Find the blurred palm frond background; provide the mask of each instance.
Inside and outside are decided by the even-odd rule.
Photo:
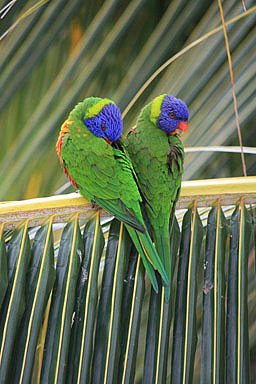
[[[1,36],[20,18],[20,22],[1,40],[0,87],[0,125],[2,130],[0,159],[1,171],[0,200],[10,200],[52,195],[66,180],[59,166],[55,152],[55,145],[60,125],[75,104],[90,95],[110,97],[124,110],[141,86],[163,62],[203,35],[221,25],[221,19],[217,1],[175,0],[171,1],[143,0],[122,1],[118,0],[92,1],[68,0],[40,1],[41,6],[25,18],[20,17],[39,2],[17,0],[0,22]],[[186,146],[215,145],[238,145],[231,86],[223,30],[193,48],[176,60],[154,80],[126,115],[123,129],[128,130],[135,121],[141,107],[159,93],[170,93],[185,100],[189,107],[191,117],[188,133],[183,137]],[[256,141],[253,129],[255,122],[255,105],[254,100],[256,85],[255,67],[256,11],[227,26],[230,47],[231,51],[243,144],[253,146]],[[235,176],[242,175],[241,160],[239,154],[203,152],[186,155],[184,179]],[[241,1],[223,1],[225,22],[231,20],[244,12]],[[254,155],[246,155],[248,176],[255,173]],[[249,0],[245,2],[247,9],[253,8],[254,2]],[[9,2],[1,1],[1,8]]]

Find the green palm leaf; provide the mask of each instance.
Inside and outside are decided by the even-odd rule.
[[[100,260],[105,242],[100,225],[99,212],[96,217],[89,221],[84,229],[83,238],[85,242],[84,258],[81,267],[80,276],[78,282],[76,298],[75,315],[73,321],[71,339],[69,350],[69,359],[67,371],[67,382],[89,382],[93,345],[93,337],[96,318],[96,306],[98,298],[98,277]]]
[[[105,261],[105,266],[103,276],[98,312],[95,335],[95,345],[92,366],[92,380],[96,383],[103,383],[114,382],[117,372],[117,368],[119,360],[119,355],[118,355],[120,339],[121,303],[122,298],[123,282],[126,273],[127,263],[127,258],[130,251],[131,242],[122,222],[121,224],[115,219],[111,225],[109,235]]]
[[[47,302],[55,280],[54,255],[52,240],[52,217],[48,222],[40,228],[35,237],[31,253],[31,260],[26,280],[26,307],[18,332],[18,336],[16,340],[15,353],[13,356],[13,364],[17,369],[11,373],[9,380],[14,383],[24,379],[25,383],[30,381],[40,328]]]
[[[203,355],[201,372],[202,378],[202,382],[216,383],[224,380],[225,374],[225,369],[224,364],[225,360],[224,356],[225,352],[225,279],[224,270],[225,250],[227,229],[227,225],[225,217],[219,205],[215,207],[209,212],[207,227],[206,250],[206,254],[204,262],[204,284],[202,332],[202,355]]]
[[[76,297],[76,285],[80,267],[84,252],[78,223],[78,214],[74,219],[68,223],[63,232],[56,268],[56,279],[51,300],[51,305],[44,348],[44,354],[42,366],[42,370],[40,380],[41,382],[50,381],[57,383],[61,383],[66,374],[66,370],[68,357],[68,348],[70,339],[72,318]]]
[[[250,373],[249,353],[255,346],[255,341],[252,337],[255,309],[253,294],[255,287],[255,275],[250,254],[255,244],[249,241],[253,225],[243,197],[237,208],[221,207],[221,201],[229,203],[224,197],[231,194],[232,185],[208,182],[208,187],[200,190],[201,196],[193,195],[196,183],[190,181],[192,196],[186,195],[187,183],[181,193],[181,201],[177,206],[177,215],[182,228],[181,240],[178,225],[175,219],[170,239],[172,254],[172,299],[176,295],[176,303],[170,300],[168,309],[163,306],[161,292],[149,300],[150,285],[142,264],[122,224],[115,220],[100,222],[99,210],[89,222],[87,215],[77,213],[69,220],[71,212],[64,207],[62,199],[54,199],[55,205],[66,209],[66,225],[53,224],[53,233],[55,238],[56,276],[53,267],[52,224],[58,215],[52,216],[53,207],[48,198],[40,200],[41,212],[33,202],[3,204],[0,208],[4,213],[1,217],[6,223],[3,228],[8,227],[8,210],[17,215],[31,215],[31,224],[35,213],[37,218],[48,213],[49,219],[38,229],[29,231],[32,248],[31,263],[28,229],[31,225],[29,219],[12,233],[5,231],[8,248],[9,278],[1,313],[1,365],[0,370],[2,379],[17,382],[21,380],[51,380],[57,383],[65,380],[75,382],[117,382],[122,383],[166,381],[185,383],[199,382],[200,372],[202,382],[212,382],[225,381],[225,365],[228,378],[248,382]],[[225,185],[225,195],[219,195],[218,204],[209,212],[209,208],[196,208],[197,204],[207,207],[211,190],[215,199],[218,188],[222,190]],[[226,238],[231,235],[229,267],[227,309],[224,304],[227,267]],[[79,228],[79,216],[87,218],[82,237]],[[179,209],[179,204],[188,207],[195,197],[200,200],[185,212]],[[203,231],[201,218],[206,229],[206,247],[202,247]],[[245,197],[250,201],[255,201],[254,188]],[[80,205],[74,198],[75,208],[84,207],[84,199],[78,200]],[[175,270],[175,256],[180,241],[177,272]],[[103,233],[108,236],[107,249],[105,254]],[[247,178],[248,192],[251,187],[251,178]],[[225,326],[227,322],[226,351],[225,346]],[[44,202],[49,207],[41,209]]]
[[[227,321],[227,377],[234,381],[250,383],[249,355],[248,313],[247,295],[248,297],[248,259],[251,229],[252,226],[250,214],[244,205],[244,201],[242,199],[240,209],[240,213],[238,207],[234,212],[231,219],[231,237],[228,286]]]
[[[8,263],[8,285],[1,311],[2,312],[0,327],[0,343],[1,347],[0,352],[0,381],[4,382],[7,380],[11,367],[11,359],[17,335],[17,331],[25,309],[25,295],[26,275],[31,256],[30,249],[30,245],[27,231],[28,227],[28,221],[27,221],[15,231],[9,244],[7,257]]]
[[[132,251],[131,251],[127,273],[124,283],[124,291],[122,300],[121,321],[121,328],[120,332],[122,336],[118,374],[118,383],[129,383],[134,382],[136,367],[136,363],[140,326],[143,301],[145,290],[145,270],[141,259],[133,245]]]

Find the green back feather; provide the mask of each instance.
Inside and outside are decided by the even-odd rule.
[[[90,132],[84,123],[84,117],[89,109],[91,114],[97,110],[99,113],[99,105],[102,109],[106,104],[106,99],[90,98],[79,104],[74,108],[70,114],[69,118],[72,122],[69,126],[70,132],[65,135],[62,146],[61,155],[63,163],[71,176],[79,186],[82,193],[88,198],[98,203],[109,212],[114,215],[119,219],[135,227],[141,231],[145,231],[139,205],[141,197],[129,167],[129,161],[125,162],[125,157],[115,157],[115,150],[101,138],[97,137]]]
[[[131,131],[126,138],[126,147],[132,160],[136,173],[138,177],[140,186],[142,190],[153,209],[148,208],[148,212],[151,221],[160,226],[166,221],[170,214],[173,203],[177,200],[180,188],[183,169],[184,149],[180,138],[176,135],[172,135],[168,136],[151,121],[153,107],[152,102],[141,111],[136,127],[136,133]],[[167,167],[168,156],[172,151],[174,147],[178,148],[181,156],[175,156],[171,164],[171,168]]]
[[[164,95],[162,95],[154,100],[143,109],[138,119],[135,131],[131,131],[126,138],[126,147],[132,160],[139,182],[140,188],[151,206],[146,206],[147,214],[149,218],[157,251],[164,265],[169,281],[171,278],[169,224],[171,212],[179,196],[181,184],[181,179],[183,171],[184,149],[180,138],[176,135],[168,135],[155,125],[161,111],[161,105]],[[168,302],[170,295],[170,290],[168,285],[165,290],[165,297]]]

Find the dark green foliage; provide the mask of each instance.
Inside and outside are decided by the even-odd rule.
[[[200,218],[195,208],[187,211],[183,219],[181,245],[179,257],[175,311],[174,320],[173,343],[171,374],[171,383],[182,383],[184,379],[186,383],[193,383],[194,361],[197,342],[196,308],[197,300],[197,271],[199,258],[203,235],[203,230]]]
[[[120,333],[123,284],[126,274],[128,257],[130,252],[131,242],[127,233],[123,225],[119,221],[114,220],[110,228],[102,283],[98,311],[95,335],[95,343],[92,367],[91,379],[94,384],[99,383],[100,384],[104,382],[108,383],[115,382],[117,375],[117,370],[119,362],[120,344],[120,337],[123,337]]]
[[[173,273],[180,240],[180,231],[175,215],[174,217],[169,239],[170,245],[170,255],[171,277],[170,300],[168,301],[164,300],[164,287],[158,274],[158,282],[160,289],[159,293],[157,295],[152,289],[151,292],[149,306],[149,314],[147,328],[146,346],[144,366],[143,383],[154,383],[157,379],[159,383],[165,383],[167,372],[167,366],[169,346],[169,339],[171,324],[171,320],[173,312],[174,294],[174,289],[175,283],[173,279]],[[158,374],[156,378],[156,367],[158,364]]]
[[[12,363],[17,369],[11,371],[9,379],[11,383],[19,383],[21,379],[25,382],[30,382],[39,333],[43,319],[44,311],[55,281],[54,254],[52,232],[52,223],[48,222],[38,231],[34,240],[31,255],[31,260],[26,279],[26,286],[25,311],[21,321],[15,345],[15,350]]]
[[[70,340],[71,330],[71,323],[76,301],[76,286],[81,263],[83,259],[84,252],[78,222],[78,214],[74,219],[66,225],[62,235],[56,268],[56,280],[53,289],[51,303],[44,349],[44,354],[40,382],[52,382],[62,383],[65,379],[67,372],[68,349]]]
[[[82,263],[77,287],[76,298],[75,313],[72,326],[70,346],[69,347],[69,359],[67,371],[67,382],[75,383],[79,374],[80,380],[85,383],[89,381],[93,347],[93,339],[95,324],[97,303],[98,299],[98,277],[100,261],[105,242],[101,227],[99,221],[99,215],[87,223],[84,230],[83,237],[85,243],[84,254],[84,258]]]
[[[165,382],[167,367],[166,368],[168,355],[169,339],[171,316],[171,300],[167,301],[163,299],[164,294],[163,289],[164,291],[159,275],[157,275],[160,291],[157,295],[152,289],[151,292],[149,306],[149,314],[147,327],[147,331],[145,355],[143,379],[143,383],[152,383],[157,380],[161,383]],[[158,374],[156,370],[159,363]],[[159,350],[160,347],[160,353],[158,356]]]
[[[0,327],[0,340],[1,350],[0,373],[0,382],[4,382],[7,380],[8,374],[11,368],[11,359],[16,340],[18,328],[25,310],[25,300],[26,278],[31,255],[30,246],[27,230],[27,222],[26,222],[16,230],[13,235],[8,247],[7,257],[8,269],[8,286],[2,306],[1,310]]]
[[[206,247],[200,251],[202,243],[202,225],[195,207],[187,211],[183,219],[181,238],[176,218],[170,236],[172,281],[170,302],[165,301],[160,277],[158,275],[160,292],[157,296],[152,290],[148,277],[123,224],[116,220],[111,221],[106,253],[103,248],[105,243],[98,215],[87,223],[81,237],[77,216],[65,226],[61,238],[56,267],[56,278],[54,286],[53,254],[51,228],[51,219],[38,230],[33,243],[30,264],[30,249],[26,225],[15,231],[8,245],[9,281],[1,312],[0,374],[2,382],[20,382],[21,376],[30,383],[33,365],[33,380],[64,382],[87,383],[156,383],[156,377],[159,383],[197,383],[201,374],[201,383],[226,382],[236,382],[238,372],[242,382],[249,383],[250,372],[253,380],[253,372],[249,363],[249,351],[253,350],[254,342],[248,332],[253,323],[253,299],[248,300],[254,289],[255,277],[248,283],[248,258],[250,251],[250,236],[252,225],[249,211],[242,204],[233,211],[230,232],[231,236],[229,266],[225,271],[226,237],[229,231],[221,208],[213,208],[209,215],[206,230]],[[228,271],[228,301],[225,309],[225,275]],[[43,317],[45,305],[49,296],[51,300],[48,310]],[[15,290],[13,276],[16,272],[17,276]],[[41,329],[43,319],[49,322]],[[180,248],[176,263],[176,253],[180,243]],[[199,281],[204,271],[204,282]],[[6,329],[4,344],[2,333]],[[173,270],[178,263],[178,271]],[[198,287],[202,287],[202,291],[197,292]],[[10,314],[6,309],[10,304]]]
[[[224,271],[225,251],[227,231],[227,223],[221,208],[214,207],[210,212],[208,218],[207,226],[206,245],[204,265],[203,307],[202,342],[202,358],[201,377],[202,383],[209,383],[213,382],[213,375],[217,382],[224,382],[225,372],[225,276]],[[213,371],[215,366],[215,373]]]
[[[134,382],[136,366],[136,362],[140,327],[141,315],[145,289],[145,270],[142,262],[134,246],[133,245],[130,256],[127,273],[124,283],[124,289],[122,301],[121,336],[120,358],[118,372],[118,383],[124,383],[126,384]]]
[[[230,383],[240,382],[245,383],[250,383],[249,354],[249,338],[248,315],[248,262],[249,248],[252,225],[250,213],[246,208],[242,200],[240,209],[237,207],[232,216],[231,221],[231,237],[229,265],[228,286],[227,315],[227,354],[226,377]]]

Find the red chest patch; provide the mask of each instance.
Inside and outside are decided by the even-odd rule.
[[[64,135],[70,132],[68,125],[72,124],[74,122],[68,119],[62,124],[61,128],[56,145],[56,149],[59,159],[62,166],[63,163],[61,156],[61,151]],[[72,184],[73,185],[77,188],[79,187],[75,181],[72,178],[68,172],[65,166],[63,166],[65,172]],[[70,140],[72,139],[70,138],[69,138]]]
[[[68,172],[65,166],[63,168],[65,172],[73,186],[75,186],[76,188],[80,188],[79,187],[76,183],[72,178]]]

